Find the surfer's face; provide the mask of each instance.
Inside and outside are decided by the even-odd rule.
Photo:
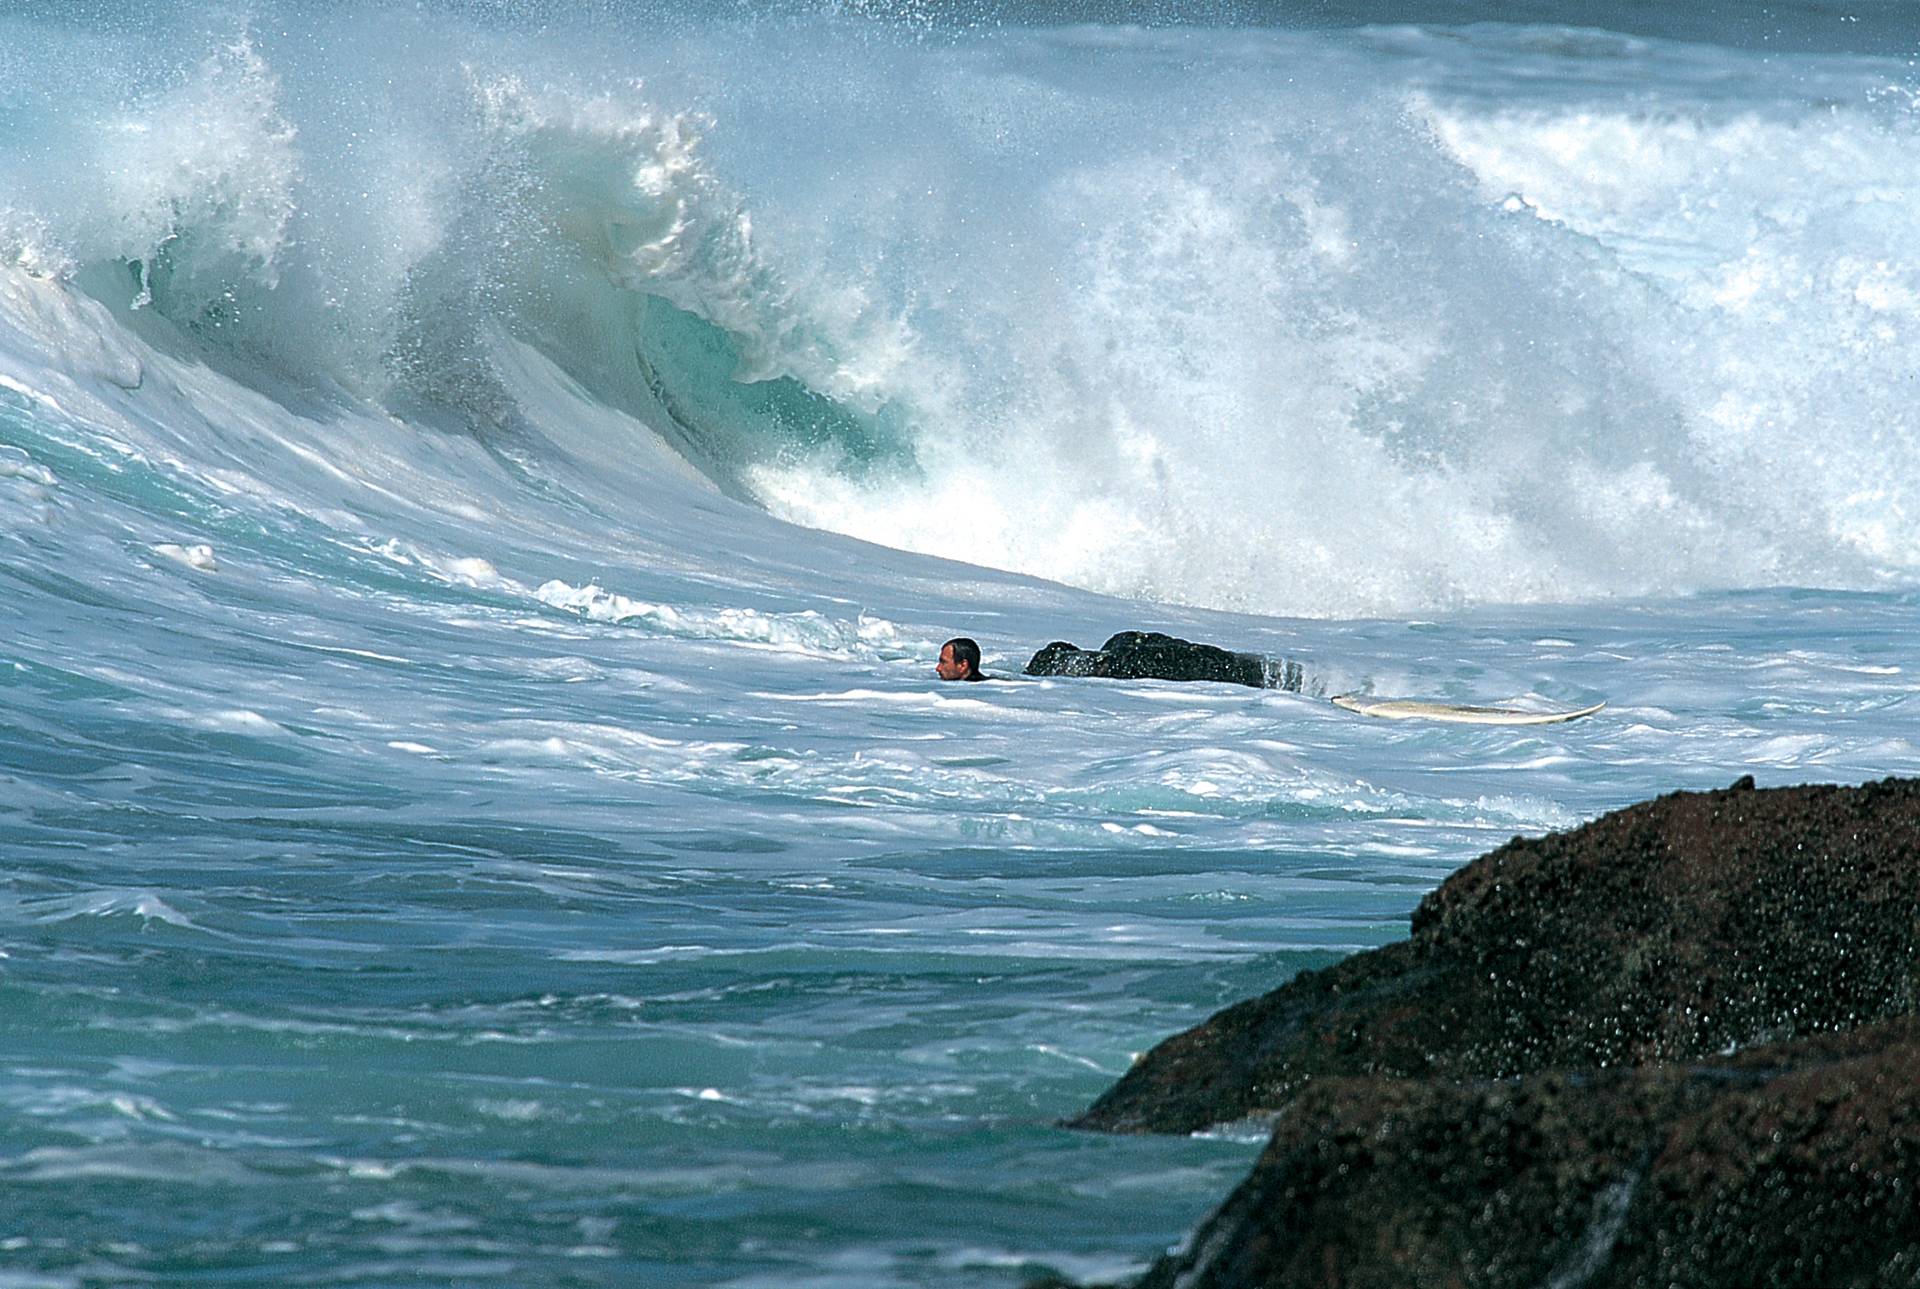
[[[967,664],[955,658],[953,645],[949,644],[942,647],[935,673],[943,680],[963,680],[967,673]]]

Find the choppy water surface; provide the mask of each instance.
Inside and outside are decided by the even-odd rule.
[[[1112,1279],[1176,1240],[1245,1172],[1252,1138],[1108,1139],[1057,1129],[1157,1039],[1305,968],[1399,937],[1418,898],[1473,855],[1671,789],[1915,774],[1919,543],[1911,379],[1920,272],[1911,256],[1913,81],[1897,50],[1808,38],[1787,53],[1554,24],[1381,24],[1358,30],[978,26],[855,14],[623,24],[593,47],[566,23],[263,8],[206,24],[162,8],[114,21],[44,8],[0,22],[0,767],[0,1283],[1012,1285],[1040,1269]],[[1037,646],[1144,625],[1302,661],[1311,694],[1014,677]],[[1521,730],[1366,721],[1323,701],[1349,690],[1478,702],[1610,705],[1591,721]],[[939,685],[930,670],[941,640],[965,631],[984,643],[994,684]]]

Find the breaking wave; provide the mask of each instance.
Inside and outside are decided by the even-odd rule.
[[[946,27],[832,12],[670,24],[641,12],[545,24],[345,5],[321,15],[269,8],[79,33],[54,18],[0,18],[6,65],[35,75],[0,75],[0,275],[38,279],[106,310],[90,340],[51,326],[34,290],[0,291],[13,385],[40,389],[32,364],[141,385],[131,338],[298,412],[315,402],[378,410],[396,435],[458,433],[518,448],[534,477],[563,408],[529,399],[501,354],[535,350],[588,402],[632,418],[725,493],[801,524],[1129,595],[1282,614],[1358,615],[1496,601],[1561,601],[1751,585],[1879,586],[1920,573],[1920,425],[1911,382],[1920,325],[1920,95],[1898,59],[1768,54],[1541,27],[1519,37],[1441,31]],[[1574,76],[1605,38],[1637,69],[1629,89]],[[600,616],[614,600],[561,584],[569,608]]]

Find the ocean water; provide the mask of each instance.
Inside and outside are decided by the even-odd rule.
[[[1920,11],[1908,0],[1661,13],[1638,6],[1009,7],[281,4],[0,5],[0,1287],[130,1284],[1012,1286],[1045,1269],[1082,1281],[1123,1276],[1178,1240],[1244,1173],[1259,1137],[1103,1138],[1057,1128],[1158,1039],[1304,968],[1401,937],[1418,898],[1475,855],[1669,790],[1920,774]],[[1016,677],[1034,648],[1150,626],[1302,662],[1309,693]],[[1368,721],[1323,701],[1341,691],[1547,707],[1608,701],[1593,720],[1525,730]],[[977,636],[997,683],[937,684],[939,642]]]

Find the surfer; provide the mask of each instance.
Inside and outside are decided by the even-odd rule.
[[[1069,642],[1055,641],[1037,652],[1024,670],[1025,675],[1224,682],[1300,693],[1305,675],[1299,663],[1252,653],[1239,653],[1154,632],[1126,631],[1113,636],[1098,650],[1082,650]],[[962,637],[948,641],[942,648],[936,672],[942,680],[981,680],[979,647],[973,639]]]
[[[986,678],[980,669],[981,651],[976,641],[966,637],[956,637],[946,642],[942,647],[936,669],[936,673],[940,679],[948,681],[980,681]]]
[[[1100,649],[1082,649],[1067,641],[1054,641],[1037,652],[1024,669],[1024,675],[1220,682],[1321,697],[1325,692],[1297,661],[1249,652],[1236,652],[1155,632],[1127,631],[1111,636]],[[1333,696],[1334,705],[1365,715],[1394,719],[1419,718],[1444,722],[1510,726],[1555,724],[1589,717],[1606,707],[1605,701],[1570,710],[1541,710],[1400,699],[1376,699],[1369,695],[1349,693]],[[986,678],[980,671],[980,647],[970,638],[958,637],[943,645],[936,671],[942,680],[978,680]]]

